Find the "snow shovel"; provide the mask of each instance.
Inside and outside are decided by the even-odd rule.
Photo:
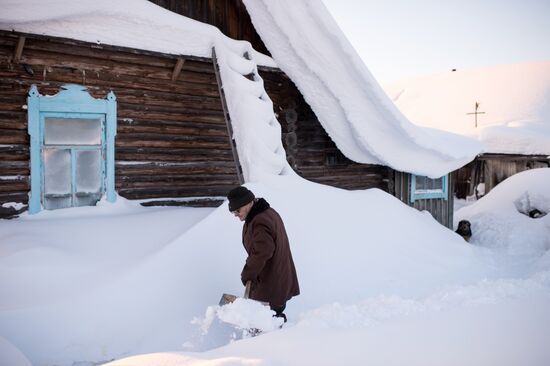
[[[224,293],[221,298],[219,302],[219,306],[222,306],[233,302],[238,298],[236,295],[228,294]],[[243,297],[244,299],[248,299],[250,294],[251,284],[251,280],[246,281],[245,291]]]

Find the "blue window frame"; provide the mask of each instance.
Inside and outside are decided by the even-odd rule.
[[[434,179],[424,176],[418,176],[411,173],[411,181],[410,202],[412,203],[417,200],[434,199],[441,199],[448,200],[448,175],[438,178]]]
[[[114,140],[116,133],[116,98],[113,92],[108,93],[106,99],[96,99],[90,96],[85,87],[79,85],[69,84],[63,86],[60,92],[54,96],[41,96],[35,85],[30,88],[28,99],[28,131],[31,138],[31,189],[29,201],[29,213],[34,214],[43,209],[53,209],[79,206],[94,205],[105,193],[109,202],[117,200],[114,188]]]

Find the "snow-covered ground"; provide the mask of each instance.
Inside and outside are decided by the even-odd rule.
[[[240,239],[241,224],[229,213],[225,204],[216,209],[170,208],[145,208],[121,198],[114,204],[46,212],[0,223],[0,343],[3,360],[17,348],[35,365],[87,365],[118,359],[111,366],[132,365],[389,365],[547,365],[550,359],[547,341],[550,331],[550,214],[534,220],[517,211],[528,206],[550,211],[550,169],[536,169],[513,176],[477,202],[458,211],[456,219],[470,219],[475,233],[470,243],[438,224],[429,214],[416,211],[380,190],[346,191],[283,176],[249,186],[259,195],[265,197],[285,218],[303,294],[288,302],[289,323],[282,328],[251,338],[234,341],[228,326],[216,321],[204,334],[201,327],[223,292],[239,294],[243,291],[239,275],[245,256]]]

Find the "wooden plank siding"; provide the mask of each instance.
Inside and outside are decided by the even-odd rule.
[[[412,204],[410,199],[411,181],[411,174],[395,171],[393,172],[395,177],[394,182],[393,195],[404,203],[421,211],[427,211],[441,224],[451,229],[453,228],[454,199],[453,195],[455,180],[455,173],[450,173],[448,180],[449,187],[448,192],[448,199],[429,199],[415,200]]]
[[[341,188],[353,189],[379,188],[389,193],[393,170],[385,166],[364,164],[354,162],[345,157],[339,150],[323,128],[312,110],[294,84],[286,75],[280,72],[260,71],[260,75],[265,81],[266,90],[273,101],[275,111],[282,128],[282,138],[288,161],[297,173],[308,180]]]
[[[507,178],[513,175],[526,170],[538,168],[546,168],[550,167],[550,158],[546,155],[528,155],[487,153],[479,156],[473,161],[458,170],[457,177],[456,196],[463,199],[469,196],[476,195],[476,187],[481,183],[485,183],[485,194],[491,191],[494,187]]]
[[[151,2],[173,12],[201,22],[215,26],[230,38],[249,41],[255,50],[270,56],[270,54],[262,40],[253,27],[250,17],[242,0],[148,0]]]
[[[13,201],[27,203],[29,188],[29,139],[27,128],[26,98],[31,85],[36,84],[41,94],[52,95],[58,93],[62,84],[71,83],[85,85],[93,97],[104,98],[111,89],[117,97],[118,123],[116,141],[116,189],[121,196],[132,199],[195,197],[223,197],[230,188],[239,183],[216,80],[211,59],[156,53],[50,37],[27,35],[20,63],[14,62],[13,55],[20,35],[0,30],[0,204]],[[175,66],[180,58],[186,59],[176,79],[172,81]]]

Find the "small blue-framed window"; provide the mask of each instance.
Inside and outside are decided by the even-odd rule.
[[[110,202],[117,200],[114,188],[114,140],[116,133],[116,98],[111,91],[105,99],[96,99],[90,96],[85,87],[79,85],[69,84],[63,86],[60,92],[53,96],[41,96],[34,84],[31,88],[28,98],[28,130],[31,137],[31,189],[29,201],[29,213],[34,214],[41,210],[94,205],[105,195]]]
[[[420,176],[411,174],[411,183],[410,202],[412,203],[417,200],[434,199],[441,199],[448,200],[448,175],[438,178],[434,179],[424,176]]]

